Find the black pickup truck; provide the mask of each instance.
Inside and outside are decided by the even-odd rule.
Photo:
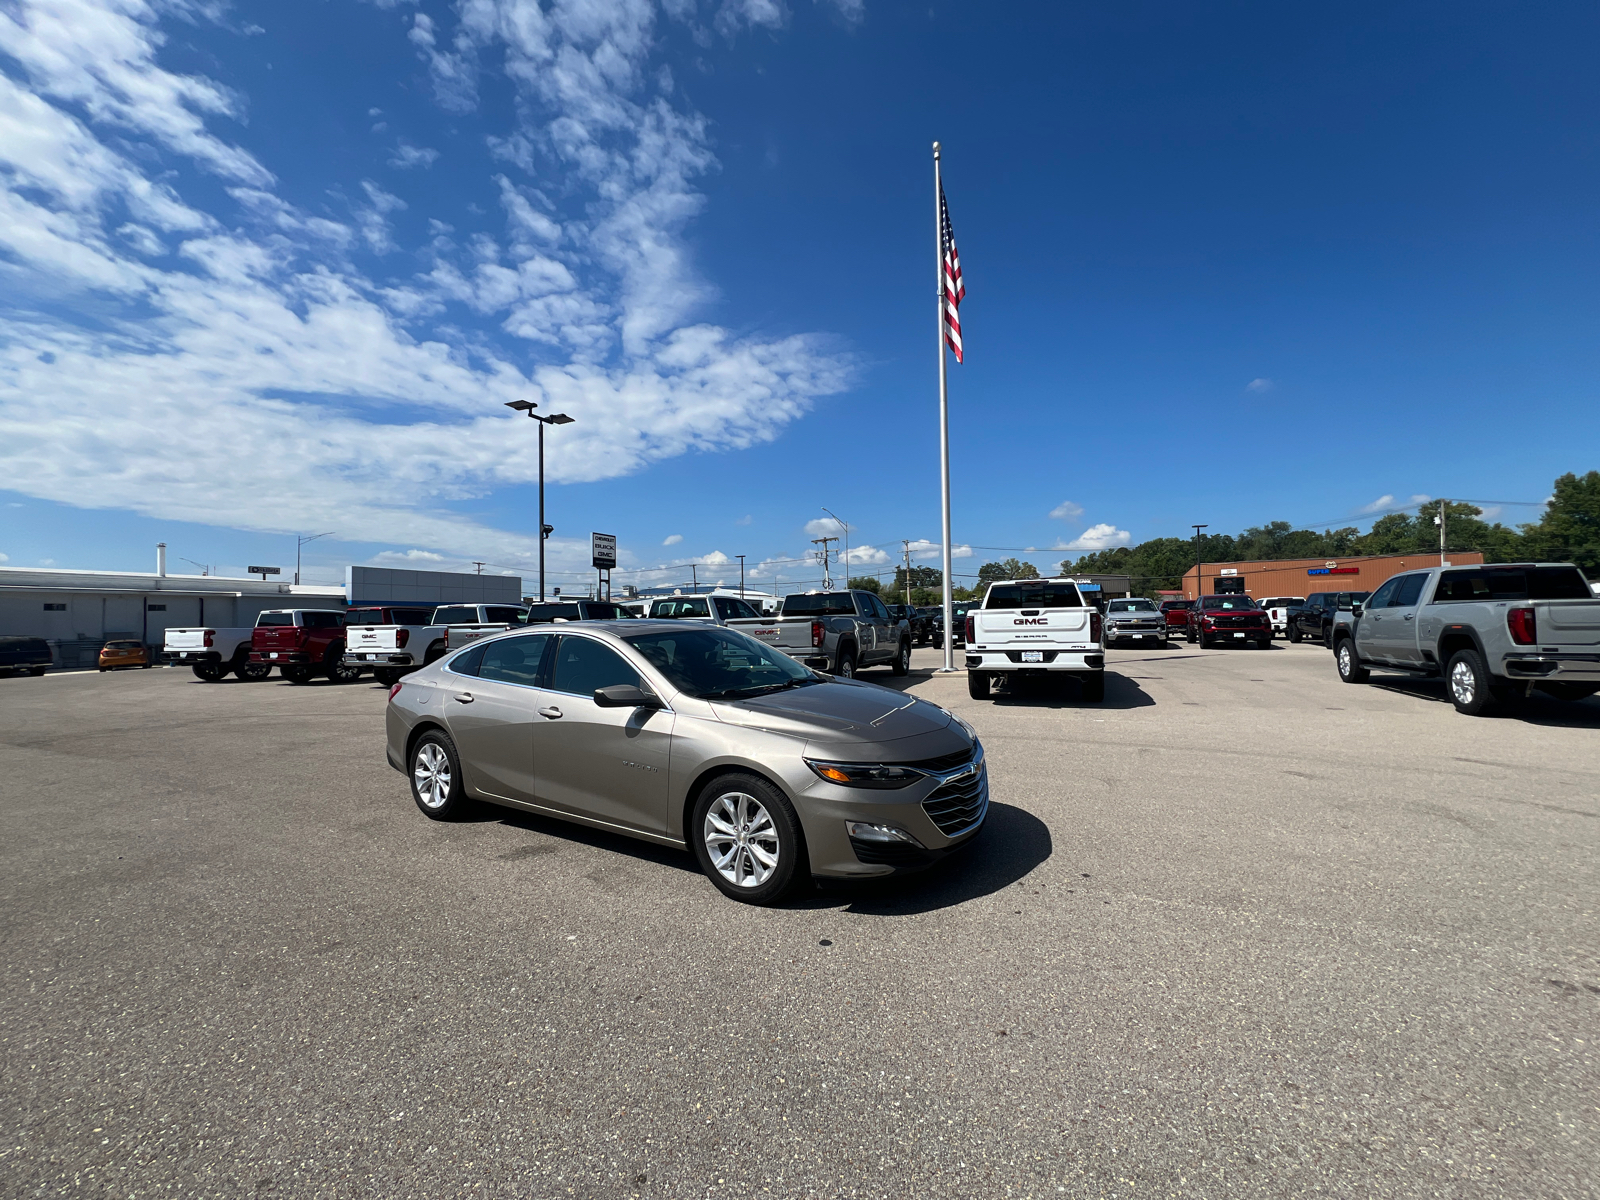
[[[45,639],[27,636],[0,636],[0,673],[8,674],[25,672],[37,677],[45,674],[52,664],[53,658],[49,645]]]
[[[1287,637],[1290,642],[1298,643],[1305,639],[1320,640],[1331,650],[1334,619],[1341,608],[1348,609],[1356,602],[1363,602],[1372,594],[1366,591],[1313,593],[1307,596],[1303,604],[1289,608],[1286,615]]]
[[[933,617],[915,606],[899,604],[888,604],[886,606],[892,618],[908,621],[913,646],[920,646],[931,642],[933,631]]]

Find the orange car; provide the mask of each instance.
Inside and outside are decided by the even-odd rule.
[[[115,668],[150,667],[151,663],[146,647],[142,642],[133,640],[108,641],[99,652],[98,669],[102,672]]]

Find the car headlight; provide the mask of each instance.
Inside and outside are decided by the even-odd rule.
[[[806,763],[815,774],[826,781],[844,786],[874,789],[900,789],[926,777],[923,772],[909,767],[880,764],[830,762],[806,759]]]

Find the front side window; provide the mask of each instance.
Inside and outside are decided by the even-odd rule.
[[[867,595],[862,597],[866,604],[869,616],[882,620],[887,620],[889,615],[881,600],[874,596]]]
[[[1386,582],[1375,591],[1365,606],[1370,609],[1377,609],[1389,607],[1393,601],[1392,599],[1399,583],[1399,579],[1395,578]]]
[[[560,692],[589,696],[597,689],[619,684],[643,685],[640,676],[615,650],[597,641],[587,638],[566,636],[560,639],[551,680],[552,689]]]
[[[542,658],[551,639],[548,635],[530,635],[492,640],[486,643],[477,673],[482,679],[536,687]]]
[[[783,688],[821,682],[813,673],[785,654],[732,629],[697,627],[672,632],[631,635],[626,640],[677,689],[696,698],[741,698]]]

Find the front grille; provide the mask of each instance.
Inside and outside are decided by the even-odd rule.
[[[949,838],[971,827],[981,820],[986,810],[988,795],[986,770],[980,770],[976,776],[969,776],[940,786],[923,801],[924,810],[937,827]]]
[[[1212,619],[1214,626],[1218,628],[1251,627],[1259,627],[1265,624],[1264,616],[1220,616]]]
[[[1058,652],[1053,650],[1045,650],[1041,651],[1033,651],[1042,655],[1041,662],[1050,663],[1054,661]],[[1023,651],[1012,650],[1006,652],[1009,660],[1013,663],[1021,664]]]
[[[961,751],[935,758],[900,764],[894,764],[937,773],[952,770],[969,762],[974,754],[972,747]]]
[[[1113,630],[1133,629],[1138,630],[1149,630],[1158,629],[1162,623],[1154,620],[1136,620],[1134,621],[1124,621],[1114,623],[1109,627]]]

